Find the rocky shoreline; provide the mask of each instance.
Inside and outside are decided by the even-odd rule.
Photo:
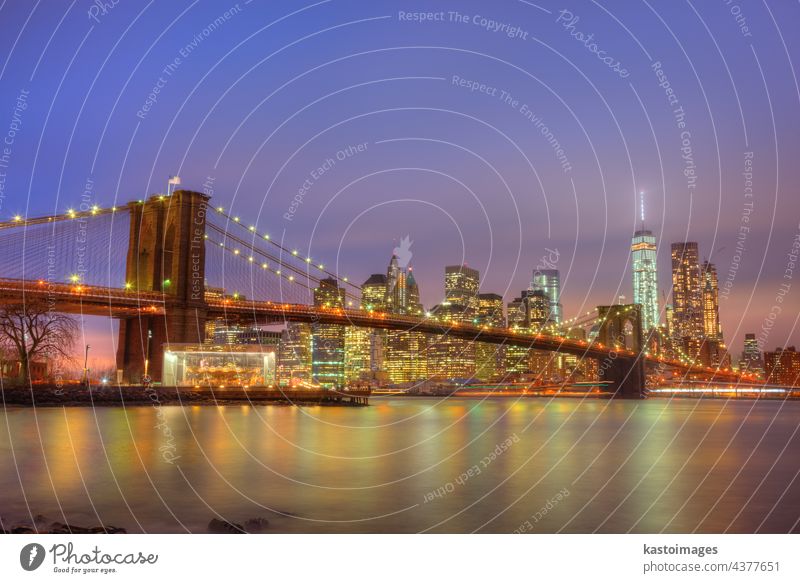
[[[154,404],[169,405],[214,403],[213,399],[209,399],[201,393],[179,392],[176,388],[112,387],[100,387],[66,386],[60,387],[35,385],[31,387],[3,387],[2,392],[3,402],[7,405],[32,406],[108,406]]]
[[[0,521],[0,534],[128,534],[126,529],[108,525],[85,527],[58,522],[48,523],[47,519],[40,514],[33,518],[33,523],[26,523],[14,524],[6,530],[1,518]],[[270,524],[268,519],[260,517],[247,519],[243,524],[230,522],[216,518],[211,519],[207,527],[207,533],[214,534],[257,534],[265,532]]]
[[[59,387],[48,385],[34,385],[30,387],[3,387],[0,391],[3,405],[9,407],[50,407],[54,406],[69,407],[140,406],[144,405],[161,406],[250,404],[277,405],[331,405],[358,406],[366,403],[355,403],[348,393],[338,393],[321,390],[284,390],[253,387],[248,389],[233,388],[212,390],[177,387],[112,386],[93,386],[88,389],[84,386],[72,385]]]

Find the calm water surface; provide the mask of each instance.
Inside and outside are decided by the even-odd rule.
[[[203,532],[214,516],[241,523],[252,517],[268,517],[272,532],[511,532],[523,526],[528,532],[798,532],[800,515],[800,403],[705,400],[593,401],[496,398],[492,399],[374,398],[369,408],[259,406],[7,409],[0,430],[0,514],[5,524],[29,522],[34,515],[85,526],[103,523],[127,528],[129,532]]]

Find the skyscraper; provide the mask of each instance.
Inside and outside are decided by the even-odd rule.
[[[659,327],[659,310],[657,276],[657,252],[656,239],[651,231],[643,229],[635,232],[631,243],[634,303],[641,305],[642,328],[645,333]]]
[[[345,329],[344,342],[344,373],[345,381],[349,383],[361,380],[365,374],[373,371],[372,364],[373,349],[372,342],[372,330],[368,328],[353,326],[347,326]]]
[[[673,296],[673,340],[682,349],[695,355],[703,338],[705,329],[703,316],[702,293],[702,280],[698,256],[698,245],[695,241],[671,244]]]
[[[702,266],[703,284],[703,310],[704,334],[707,339],[716,340],[721,342],[723,340],[719,316],[719,293],[718,278],[715,264],[705,261]]]
[[[524,298],[527,302],[528,318],[530,326],[535,330],[539,330],[546,325],[548,321],[552,321],[552,305],[551,298],[548,297],[544,290],[538,289],[528,293]]]
[[[382,274],[373,274],[362,284],[362,294],[361,303],[363,309],[381,311],[385,310],[385,305],[387,294],[387,277]]]
[[[427,353],[428,357],[428,375],[434,377],[463,379],[472,377],[475,373],[475,341],[455,338],[445,332],[441,335],[429,337]],[[430,310],[441,323],[472,323],[472,318],[468,314],[468,310],[465,306],[445,301]]]
[[[425,379],[427,372],[427,338],[425,334],[414,331],[402,332],[394,331],[376,332],[377,337],[373,337],[373,350],[379,346],[384,368],[391,382],[396,383],[408,383]],[[385,310],[391,313],[402,314],[421,315],[424,311],[419,299],[420,295],[417,283],[410,268],[400,267],[397,256],[393,254],[387,270]]]
[[[763,362],[757,339],[755,333],[745,333],[744,346],[741,360],[739,364],[740,370],[750,372],[763,372]]]
[[[531,285],[531,289],[543,291],[545,295],[549,298],[550,308],[550,313],[549,317],[551,322],[558,324],[562,321],[562,307],[560,301],[560,277],[558,269],[534,269]]]
[[[455,305],[462,306],[470,319],[477,314],[479,305],[478,292],[480,283],[479,272],[465,265],[445,266],[445,300],[451,304]]]
[[[505,327],[505,319],[503,309],[503,298],[499,294],[491,293],[480,293],[478,296],[478,317],[479,323],[493,327]]]
[[[529,321],[527,301],[523,293],[518,297],[513,299],[507,306],[507,324],[509,328],[528,328],[530,323]]]
[[[294,385],[298,383],[311,381],[312,373],[312,342],[311,325],[304,323],[289,323],[287,327],[283,332],[278,357],[278,376],[280,385]]]
[[[420,294],[418,285],[414,276],[412,268],[409,266],[406,281],[406,286],[407,290],[406,295],[407,300],[406,311],[407,314],[418,316],[423,314],[424,310],[420,300]]]
[[[362,309],[378,311],[386,311],[387,287],[387,277],[382,274],[373,274],[362,284],[362,294],[361,301]],[[369,332],[369,370],[374,373],[384,370],[385,362],[385,353],[384,349],[386,344],[387,334],[386,330],[371,329]]]
[[[404,268],[400,267],[397,256],[393,254],[387,271],[386,282],[386,291],[385,304],[387,311],[400,314],[405,314],[407,306],[407,272]]]
[[[345,327],[337,324],[312,323],[311,327],[312,331],[312,375],[314,382],[324,387],[338,387],[344,385],[345,377]],[[319,286],[314,291],[314,306],[327,308],[344,307],[345,290],[339,287],[336,278],[327,278],[320,281]]]
[[[800,353],[797,352],[794,346],[787,347],[778,347],[774,352],[766,351],[764,353],[766,381],[770,383],[788,386],[800,386]]]
[[[505,357],[505,345],[491,344],[484,342],[476,342],[475,359],[476,377],[485,380],[494,380],[503,377],[503,365]],[[503,297],[493,293],[480,293],[478,297],[478,324],[496,328],[505,327],[505,320],[503,312]]]
[[[532,332],[537,333],[545,328],[549,323],[553,323],[551,299],[542,288],[522,293],[527,305],[529,324]],[[559,353],[536,350],[530,350],[528,355],[529,371],[536,375],[541,379],[550,379],[557,375],[563,361],[563,356]]]

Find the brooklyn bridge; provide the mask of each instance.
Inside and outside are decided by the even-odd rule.
[[[591,341],[570,338],[558,332],[529,333],[509,328],[441,321],[435,317],[414,317],[362,309],[360,287],[321,263],[218,208],[214,208],[205,194],[181,189],[171,193],[108,208],[84,205],[57,215],[31,218],[19,216],[0,224],[0,303],[46,301],[54,311],[119,319],[116,361],[124,382],[139,383],[146,370],[155,382],[161,381],[163,353],[172,345],[203,342],[207,320],[253,325],[304,322],[425,333],[473,341],[568,354],[597,361],[601,381],[617,397],[638,398],[645,394],[648,375],[670,370],[689,378],[715,382],[739,382],[743,376],[728,369],[710,368],[685,359],[670,359],[651,349],[642,337],[638,306],[599,306],[594,314],[580,323],[597,322],[599,331]],[[333,278],[345,292],[344,306],[313,306],[312,295],[322,279]]]

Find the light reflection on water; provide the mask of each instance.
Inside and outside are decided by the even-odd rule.
[[[800,512],[799,402],[709,400],[597,401],[494,398],[486,399],[374,398],[369,408],[271,406],[87,408],[10,409],[4,414],[5,426],[0,432],[0,515],[7,527],[41,513],[49,520],[88,526],[102,523],[125,527],[131,532],[202,532],[215,515],[239,524],[252,517],[267,517],[274,532],[512,532],[528,519],[531,532],[691,532],[780,532],[797,531]],[[561,490],[570,494],[542,514],[541,509]]]

